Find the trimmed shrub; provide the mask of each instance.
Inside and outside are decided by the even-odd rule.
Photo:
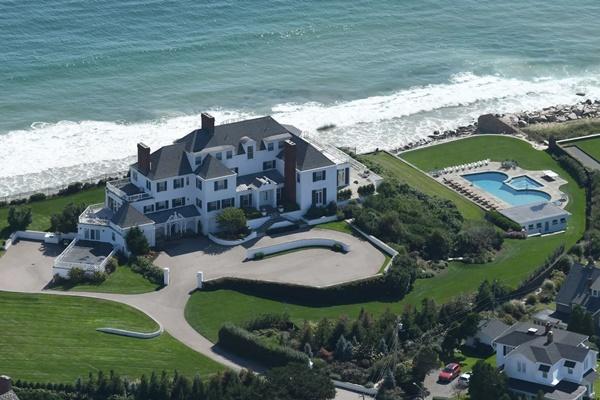
[[[352,190],[348,188],[349,189],[345,189],[338,191],[337,198],[338,201],[344,201],[350,199],[352,195]]]
[[[343,246],[341,244],[337,243],[336,243],[332,245],[332,250],[336,252],[343,252]]]
[[[365,185],[358,187],[357,191],[360,196],[366,196],[371,195],[375,193],[375,188],[374,184],[369,184]]]
[[[253,259],[256,260],[260,260],[264,258],[264,253],[262,252],[259,252],[255,253],[255,254]]]
[[[252,331],[264,329],[269,329],[286,330],[293,326],[289,314],[285,313],[281,314],[271,313],[265,313],[267,314],[262,314],[255,318],[250,320],[244,324],[244,328],[249,331]]]
[[[58,191],[58,195],[64,195],[73,194],[81,191],[84,185],[80,182],[76,182],[70,184],[65,188]]]
[[[263,217],[262,213],[257,209],[253,207],[248,207],[246,208],[242,208],[243,211],[247,219],[254,219]]]
[[[116,271],[116,270],[118,266],[118,262],[116,258],[112,257],[106,262],[105,269],[107,274],[111,274]]]
[[[244,211],[238,208],[230,207],[226,207],[217,217],[217,223],[222,232],[224,239],[238,239],[242,236],[244,236],[248,233],[247,220]]]
[[[219,331],[219,335],[218,344],[224,348],[242,357],[246,357],[256,361],[268,367],[276,367],[283,366],[292,362],[298,362],[306,365],[308,362],[308,357],[303,353],[288,347],[285,347],[271,343],[262,342],[259,337],[244,329],[227,322]]]
[[[586,186],[588,181],[588,177],[584,167],[580,163],[574,159],[566,155],[562,155],[557,157],[554,157],[557,162],[573,177],[580,187]]]
[[[332,201],[328,203],[326,207],[326,216],[332,216],[336,214],[338,209],[337,206],[336,202]]]
[[[75,268],[70,269],[68,273],[68,280],[72,283],[74,284],[82,282],[85,280],[85,272],[80,268],[75,267]]]
[[[291,232],[299,229],[300,226],[295,223],[290,225],[276,228],[273,228],[267,229],[267,233],[273,235],[282,233]]]
[[[327,215],[327,211],[326,208],[322,207],[315,206],[311,206],[304,215],[303,217],[308,220],[312,220],[320,218]]]
[[[43,193],[35,193],[29,197],[28,202],[33,202],[42,201],[46,199],[48,197]]]
[[[164,282],[164,274],[163,270],[156,266],[149,260],[145,258],[141,257],[137,257],[131,261],[131,269],[135,272],[140,274],[150,281],[161,286]]]
[[[485,215],[485,219],[499,227],[505,231],[516,231],[518,232],[522,230],[522,228],[519,224],[505,216],[497,211],[488,211]]]

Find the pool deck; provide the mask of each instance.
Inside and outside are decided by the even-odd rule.
[[[485,210],[500,210],[510,208],[516,206],[510,204],[482,189],[474,185],[462,176],[467,174],[490,172],[500,172],[506,174],[509,179],[525,175],[533,179],[544,186],[536,189],[546,193],[551,196],[550,201],[563,207],[568,203],[568,196],[560,190],[561,186],[568,182],[560,177],[554,178],[554,181],[548,181],[545,177],[544,171],[531,171],[516,167],[509,169],[503,169],[500,162],[489,161],[486,165],[469,168],[460,168],[454,167],[452,172],[448,172],[437,176],[433,176],[437,181],[470,200]]]

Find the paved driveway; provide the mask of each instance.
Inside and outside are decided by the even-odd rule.
[[[429,391],[429,395],[425,398],[428,400],[432,399],[435,397],[451,399],[455,398],[459,393],[464,395],[467,391],[466,388],[458,388],[456,385],[458,379],[454,379],[451,383],[446,383],[438,382],[438,376],[441,370],[442,369],[438,369],[433,371],[426,376],[424,383],[425,388]]]
[[[307,231],[283,235],[275,237],[266,236],[245,246],[225,247],[217,245],[205,239],[192,238],[173,243],[159,255],[155,262],[158,266],[170,268],[172,276],[183,276],[194,284],[196,271],[203,271],[205,280],[223,277],[236,277],[317,286],[325,286],[372,276],[378,272],[385,259],[384,255],[368,242],[357,237],[335,231],[315,228]],[[343,242],[351,247],[348,253],[337,253],[327,249],[316,248],[306,249],[256,261],[245,261],[247,247],[260,247],[307,238],[324,238]]]
[[[368,276],[377,272],[384,260],[384,256],[367,242],[346,234],[328,230],[315,229],[308,231],[273,238],[266,237],[251,245],[261,246],[306,237],[318,237],[329,238],[349,244],[352,250],[346,254],[335,253],[329,250],[313,249],[275,257],[262,261],[243,262],[247,248],[240,246],[228,248],[197,238],[185,240],[172,245],[156,259],[156,264],[171,267],[170,284],[161,290],[142,294],[130,295],[103,293],[47,291],[43,289],[51,279],[53,259],[61,250],[58,246],[46,245],[36,242],[22,241],[12,246],[0,260],[0,290],[20,292],[41,292],[58,295],[68,295],[106,299],[122,303],[138,309],[153,318],[172,336],[192,349],[222,364],[234,369],[247,368],[260,372],[260,367],[225,351],[212,343],[192,328],[185,319],[184,310],[190,295],[196,287],[196,271],[203,270],[208,278],[228,275],[250,277],[316,285],[330,284],[345,280]]]

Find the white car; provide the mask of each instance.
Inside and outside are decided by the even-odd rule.
[[[471,374],[469,373],[464,373],[460,375],[457,381],[457,386],[466,387],[468,387],[470,382]]]

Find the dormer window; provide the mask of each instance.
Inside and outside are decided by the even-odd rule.
[[[592,289],[591,292],[592,292],[592,296],[594,297],[598,297],[598,290],[594,289]]]
[[[227,159],[231,159],[233,155],[233,154],[232,150],[228,150],[226,153],[226,157]]]
[[[550,366],[542,364],[539,367],[539,371],[541,372],[544,379],[547,379],[548,377],[548,373],[550,369]]]
[[[197,165],[201,164],[202,160],[202,156],[196,156],[195,159],[195,165]]]
[[[248,146],[247,149],[247,159],[253,159],[254,157],[254,150],[253,146]]]
[[[267,150],[269,151],[273,151],[274,149],[274,144],[273,142],[269,142],[267,145]]]

